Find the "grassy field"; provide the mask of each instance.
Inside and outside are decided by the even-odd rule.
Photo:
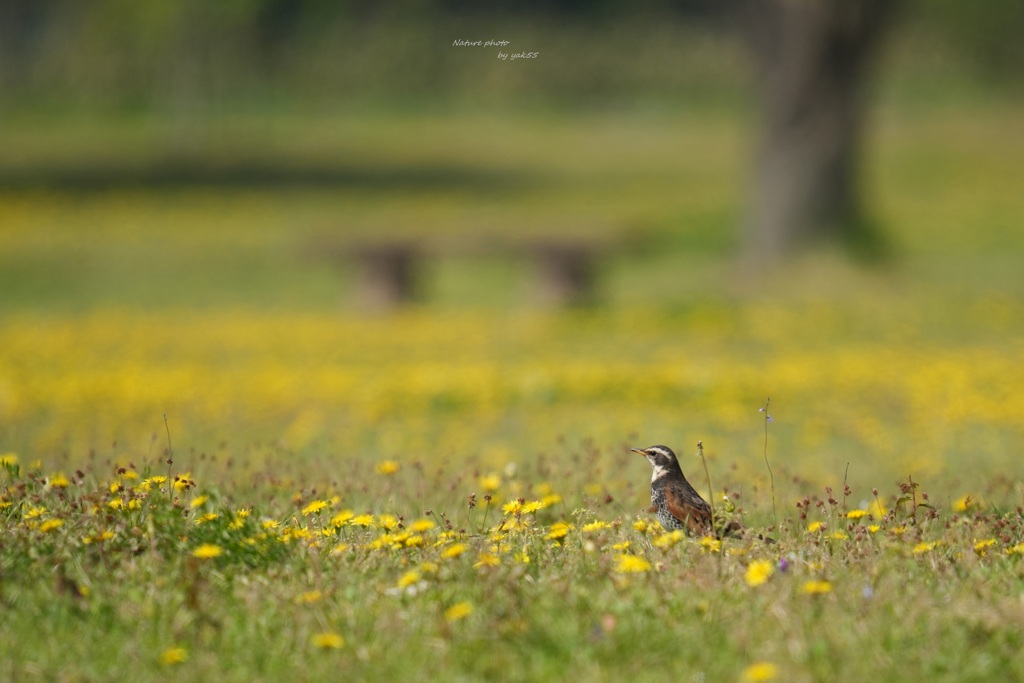
[[[681,680],[967,680],[1021,677],[1024,578],[1019,445],[1024,437],[1024,281],[1020,275],[1024,129],[1016,107],[995,104],[974,108],[880,108],[866,164],[866,193],[890,240],[890,260],[862,268],[823,253],[776,273],[746,273],[734,263],[749,134],[744,116],[728,111],[584,113],[548,112],[247,117],[204,121],[185,142],[172,122],[18,120],[0,167],[0,599],[0,669],[9,680],[311,680],[344,675],[354,678]],[[674,446],[694,486],[777,541],[681,538],[653,527],[646,509],[650,469],[628,446]],[[387,315],[354,307],[351,267],[323,252],[369,239],[415,239],[435,256],[425,274],[423,303]],[[603,249],[599,305],[571,312],[540,309],[522,242],[566,233]],[[711,486],[694,449],[703,440]]]

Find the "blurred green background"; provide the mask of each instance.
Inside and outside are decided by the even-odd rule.
[[[990,355],[1011,369],[1021,360],[1024,220],[1024,48],[1016,33],[1024,16],[1020,3],[906,2],[891,18],[869,71],[862,170],[864,200],[885,241],[884,256],[865,263],[837,248],[803,254],[765,271],[739,260],[760,114],[753,92],[755,69],[727,2],[594,3],[345,2],[261,0],[148,2],[8,0],[0,9],[0,303],[6,335],[20,338],[5,354],[0,390],[6,448],[73,454],[128,436],[98,417],[112,409],[101,402],[71,411],[28,400],[60,364],[40,350],[50,322],[64,320],[86,345],[96,312],[119,311],[125,344],[141,328],[149,345],[167,327],[234,315],[310,315],[400,335],[402,310],[374,314],[359,306],[360,265],[351,250],[376,244],[411,244],[423,256],[415,314],[500,335],[502,315],[525,316],[542,305],[535,245],[566,242],[594,252],[595,300],[584,312],[548,312],[546,332],[472,352],[494,364],[552,348],[537,373],[558,377],[560,363],[582,355],[599,364],[634,358],[636,372],[659,373],[657,348],[700,359],[719,338],[735,359],[752,358],[767,337],[786,358],[799,358],[811,348],[893,341],[942,347],[945,360]],[[611,450],[630,435],[645,442],[691,439],[680,423],[709,423],[727,450],[757,459],[758,407],[773,390],[771,372],[724,397],[654,392],[653,418],[609,423],[611,383],[591,399],[517,403],[518,419],[447,450],[533,452],[567,431],[573,441],[598,435]],[[901,452],[922,433],[899,434],[901,413],[871,397],[837,394],[835,406],[817,414],[832,381],[826,372],[812,395],[787,399],[805,412],[786,418],[815,424],[822,437],[789,443],[810,459],[809,442],[841,463],[868,446],[828,429],[846,405],[896,431],[889,448]],[[299,406],[293,396],[281,412],[245,417],[190,413],[182,440],[281,436],[313,411],[312,437],[332,433],[335,405]],[[1004,468],[1020,428],[1005,414],[986,424],[989,470]],[[359,354],[297,359],[274,347],[284,375],[362,364]],[[426,437],[380,439],[362,432],[332,449],[366,448],[391,456]],[[1020,372],[989,370],[971,386],[977,395],[1023,387]],[[380,337],[381,370],[407,358],[409,339],[390,348]],[[534,431],[530,415],[548,412],[553,402],[569,422]],[[401,407],[364,425],[366,432],[403,428]],[[792,328],[767,331],[753,323],[764,305]],[[459,367],[459,346],[451,340],[435,348],[437,358]],[[509,40],[507,47],[453,47],[460,40]],[[726,361],[705,383],[733,386]],[[808,305],[831,322],[820,327],[800,321]],[[629,332],[629,315],[668,323]],[[466,419],[448,406],[432,415],[447,422]],[[501,60],[497,53],[538,52],[533,59]],[[691,418],[684,414],[708,399],[722,401]],[[739,404],[751,409],[748,428],[734,417]],[[199,328],[184,344],[201,350],[205,337]],[[197,352],[212,378],[222,365]],[[153,350],[154,363],[186,351]],[[577,344],[556,348],[560,328]],[[181,387],[173,384],[165,404],[176,406]],[[62,376],[85,378],[78,360]],[[644,398],[619,398],[642,414]],[[968,419],[957,443],[976,436]],[[100,346],[83,351],[95,368]],[[124,350],[100,345],[115,362]],[[877,371],[898,373],[898,359]],[[155,416],[139,432],[163,426]]]

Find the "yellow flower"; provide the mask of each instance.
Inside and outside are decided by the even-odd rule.
[[[835,531],[829,534],[829,538],[836,540],[847,540],[848,536],[845,532],[841,531]]]
[[[846,518],[854,520],[859,519],[863,517],[869,513],[866,510],[858,509],[847,511]]]
[[[296,597],[295,602],[298,604],[312,604],[321,600],[323,596],[321,591],[317,590],[310,590],[302,593]]]
[[[343,510],[334,515],[331,519],[331,524],[335,527],[341,527],[350,520],[354,518],[354,513],[350,510]]]
[[[160,663],[165,666],[170,666],[183,663],[188,661],[188,651],[182,647],[173,647],[165,650],[160,657]]]
[[[746,667],[740,676],[743,683],[762,683],[776,679],[778,675],[778,669],[775,664],[768,662],[757,662]]]
[[[572,526],[564,522],[559,521],[552,525],[551,526],[548,533],[545,537],[545,540],[561,540],[567,535],[572,528]]]
[[[480,485],[483,490],[489,493],[493,493],[499,489],[501,485],[501,480],[500,475],[493,473],[480,477],[479,482]]]
[[[1020,543],[1005,550],[1007,555],[1024,555],[1024,543]]]
[[[881,499],[875,499],[868,507],[868,513],[877,519],[879,519],[888,513],[888,511]]]
[[[16,465],[19,461],[18,455],[12,452],[8,452],[0,455],[0,467],[12,466]]]
[[[488,567],[497,566],[501,564],[501,561],[499,557],[495,555],[487,553],[481,553],[478,557],[478,559],[473,566],[478,569]]]
[[[772,562],[765,560],[758,560],[750,563],[746,569],[745,580],[749,586],[754,587],[764,584],[772,574],[774,570]]]
[[[307,516],[318,513],[329,506],[325,500],[313,500],[301,510],[302,516]]]
[[[388,476],[396,474],[400,469],[400,465],[397,461],[386,460],[378,463],[375,467],[377,473],[383,475]]]
[[[616,564],[615,571],[621,573],[639,573],[648,571],[652,568],[650,563],[645,559],[635,555],[627,554],[621,554],[616,559]]]
[[[351,526],[356,526],[369,527],[374,525],[374,516],[370,514],[364,514],[351,518],[348,523]]]
[[[339,649],[343,648],[345,643],[344,639],[341,635],[334,632],[323,632],[315,634],[312,638],[312,643],[315,648],[320,649]]]
[[[581,532],[585,534],[593,533],[599,531],[609,528],[611,525],[603,521],[594,521],[596,522],[589,523],[581,527]]]
[[[812,580],[804,583],[800,590],[801,593],[810,595],[825,594],[831,592],[832,586],[829,581],[821,580]]]
[[[385,513],[378,516],[378,520],[379,526],[385,530],[389,531],[397,527],[399,523],[398,518],[394,515]]]
[[[467,546],[461,543],[457,543],[447,547],[440,552],[440,557],[444,559],[449,559],[457,557],[463,554],[467,550]]]
[[[962,513],[980,506],[977,500],[974,496],[969,494],[958,499],[952,503],[952,510],[955,512]]]
[[[522,514],[531,514],[536,512],[541,509],[542,509],[548,506],[542,501],[531,501],[523,504],[522,509]]]
[[[808,524],[807,529],[807,533],[814,533],[820,531],[824,527],[824,523],[820,521],[815,521]]]
[[[48,483],[51,488],[67,488],[71,483],[63,473],[54,473],[49,479]]]
[[[465,618],[473,612],[473,606],[468,601],[463,601],[450,606],[444,613],[445,620],[451,623]]]
[[[509,502],[502,506],[503,513],[507,515],[511,515],[520,514],[522,510],[522,503],[518,500],[514,500]]]
[[[994,539],[986,539],[975,542],[974,546],[974,552],[980,556],[987,556],[987,549],[995,545],[997,541]]]
[[[59,519],[48,519],[40,524],[39,530],[44,533],[51,531],[63,525],[63,520]]]
[[[192,555],[197,558],[204,559],[209,559],[218,557],[223,554],[223,549],[217,545],[211,544],[202,544],[193,550]]]
[[[928,552],[932,550],[936,547],[936,542],[920,542],[913,548],[912,552],[915,554],[922,554]]]
[[[880,530],[881,526],[876,524],[872,524],[867,527],[867,528],[869,532],[873,534]]]
[[[624,551],[630,547],[630,541],[625,541],[619,543],[613,544],[612,548],[617,551]]]
[[[906,530],[905,525],[900,525],[891,529],[890,532],[893,535],[902,535]]]
[[[275,520],[271,519],[264,519],[261,524],[262,528],[269,530],[275,529],[279,526],[279,522]]]
[[[649,527],[649,523],[645,520],[639,519],[633,522],[633,529],[641,533],[645,533]]]
[[[404,573],[398,580],[397,585],[398,589],[403,589],[420,581],[421,576],[419,572],[415,570],[411,570]]]
[[[196,519],[194,524],[199,525],[219,518],[219,513],[211,512],[204,514]],[[137,502],[133,500],[132,503]]]
[[[544,496],[540,501],[542,507],[548,507],[562,502],[562,498],[559,494],[553,493]]]
[[[664,533],[653,540],[652,544],[656,547],[665,548],[673,546],[685,537],[685,535],[681,530],[677,529],[670,532]]]
[[[435,522],[429,519],[419,519],[412,523],[409,528],[411,532],[421,533],[429,530],[435,528],[436,524]]]
[[[710,536],[703,536],[700,541],[700,546],[704,552],[720,552],[722,544],[720,540]]]
[[[531,560],[529,555],[526,551],[516,552],[515,557],[516,561],[522,564],[530,564]]]
[[[41,516],[46,513],[46,508],[42,506],[32,507],[25,513],[25,519],[32,519],[37,518]]]

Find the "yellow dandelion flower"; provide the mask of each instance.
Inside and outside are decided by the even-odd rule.
[[[195,520],[195,525],[200,525],[217,519],[220,517],[219,513],[210,512],[202,515]],[[136,501],[132,501],[133,503]]]
[[[456,543],[447,547],[440,552],[440,558],[447,559],[455,558],[463,554],[467,549],[467,545],[460,543]]]
[[[847,540],[848,536],[845,532],[841,531],[835,531],[829,534],[829,538],[836,540]]]
[[[858,509],[847,511],[846,517],[849,519],[854,520],[860,519],[868,514],[867,510]]]
[[[275,529],[279,527],[279,522],[275,520],[271,519],[265,519],[261,522],[261,526],[263,529],[270,530]]]
[[[913,554],[921,554],[926,553],[932,550],[936,547],[936,542],[919,542],[912,550]]]
[[[980,505],[975,496],[971,495],[966,495],[952,502],[952,511],[959,513],[963,513],[976,508],[980,508]]]
[[[547,506],[541,501],[531,501],[526,503],[522,507],[522,514],[530,514],[534,513]]]
[[[807,533],[815,533],[821,530],[825,526],[823,522],[819,521],[813,521],[808,524],[807,529]]]
[[[190,473],[185,473],[175,477],[173,484],[173,488],[178,491],[183,491],[194,485],[194,482],[189,478],[191,477]]]
[[[429,519],[420,519],[413,522],[409,527],[410,531],[417,533],[421,533],[427,531],[436,527],[436,523]]]
[[[507,515],[513,515],[521,513],[523,504],[518,500],[513,500],[503,505],[502,508],[503,513]]]
[[[243,519],[249,517],[251,513],[251,508],[241,508],[236,510],[234,514],[236,518]]]
[[[46,533],[55,529],[59,528],[64,523],[62,519],[49,519],[41,523],[39,529],[41,532]]]
[[[881,499],[875,499],[868,507],[868,513],[877,519],[879,519],[887,514],[888,510],[885,506]]]
[[[223,549],[217,545],[211,544],[203,544],[193,549],[192,556],[202,559],[210,559],[218,557],[223,554]]]
[[[479,484],[484,491],[488,493],[493,493],[499,489],[501,485],[501,478],[498,474],[492,473],[479,478]]]
[[[165,666],[170,666],[180,664],[188,661],[188,651],[182,647],[172,647],[165,650],[160,657],[160,663]]]
[[[352,518],[347,522],[351,526],[372,527],[375,522],[374,516],[370,514],[364,514]]]
[[[458,621],[467,617],[473,612],[473,608],[472,604],[466,601],[462,601],[453,605],[444,611],[444,619],[450,623]]]
[[[0,467],[5,467],[17,465],[19,461],[18,455],[12,452],[8,452],[0,455]]]
[[[624,551],[630,547],[630,541],[625,541],[619,543],[613,544],[612,548],[617,551]]]
[[[120,498],[116,498],[108,502],[107,507],[113,510],[116,510],[124,508],[124,501]]]
[[[686,537],[682,530],[677,529],[670,532],[664,533],[653,540],[652,543],[655,547],[666,548],[671,547]]]
[[[496,555],[488,553],[481,553],[473,566],[478,569],[488,567],[497,566],[501,564],[500,558]]]
[[[746,667],[740,676],[743,683],[762,683],[774,680],[778,677],[778,668],[775,664],[768,662],[757,662]]]
[[[545,508],[562,502],[562,497],[556,493],[551,493],[553,494],[544,495],[539,502]]]
[[[313,500],[301,510],[301,516],[308,516],[319,513],[319,512],[328,507],[327,501],[321,500]]]
[[[340,649],[344,647],[345,641],[341,635],[334,632],[323,632],[312,635],[312,645],[318,649]]]
[[[300,593],[295,600],[296,604],[313,604],[320,601],[323,596],[322,592],[318,590],[313,590]]]
[[[880,525],[874,524],[870,524],[867,528],[870,533],[873,534],[877,533],[880,529]]]
[[[978,541],[973,546],[975,553],[981,556],[987,556],[987,549],[995,545],[996,543],[996,539],[986,539]]]
[[[594,533],[611,527],[611,525],[603,521],[597,521],[586,524],[581,528],[581,532],[585,534]]]
[[[522,564],[531,564],[531,559],[529,555],[526,551],[522,551],[515,554],[515,560]]]
[[[385,513],[378,516],[378,523],[380,527],[388,531],[392,530],[398,526],[399,522],[398,518],[394,515]]]
[[[824,580],[812,580],[804,583],[800,590],[801,593],[810,595],[825,594],[831,592],[832,588],[832,584],[828,581]]]
[[[898,536],[904,534],[907,528],[903,525],[900,525],[893,528],[889,531],[890,534]]]
[[[350,510],[343,510],[334,515],[329,522],[335,527],[341,527],[354,518],[354,512]]]
[[[62,473],[55,473],[48,478],[48,485],[52,488],[67,488],[70,484],[70,482],[66,476]]]
[[[755,587],[765,584],[774,571],[774,567],[771,561],[765,560],[758,560],[750,563],[747,567],[744,578],[748,586]]]
[[[703,536],[699,542],[703,552],[720,552],[722,544],[720,540],[710,536]]]
[[[416,570],[411,570],[404,573],[398,580],[397,586],[400,590],[419,582],[421,578],[420,572]]]
[[[545,540],[557,540],[559,541],[565,537],[573,527],[567,523],[559,521],[549,527],[549,531],[545,536]]]
[[[1024,543],[1021,543],[1006,549],[1006,555],[1024,555]]]
[[[629,554],[622,554],[616,557],[616,564],[615,571],[621,573],[639,573],[649,571],[652,567],[650,563],[645,559],[641,557]]]
[[[400,469],[400,463],[395,461],[387,460],[378,463],[375,467],[377,473],[386,476],[395,475]]]
[[[349,549],[349,545],[346,543],[338,543],[331,551],[330,555],[339,555],[345,553]]]
[[[47,512],[45,506],[39,506],[37,507],[31,507],[24,515],[25,519],[34,519],[40,517]]]

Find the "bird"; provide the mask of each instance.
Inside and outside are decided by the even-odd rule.
[[[648,511],[656,513],[659,523],[667,530],[681,530],[703,535],[712,532],[712,511],[710,506],[688,482],[673,451],[665,445],[655,445],[647,448],[632,448],[631,451],[645,456],[652,467],[651,492],[651,506]]]

